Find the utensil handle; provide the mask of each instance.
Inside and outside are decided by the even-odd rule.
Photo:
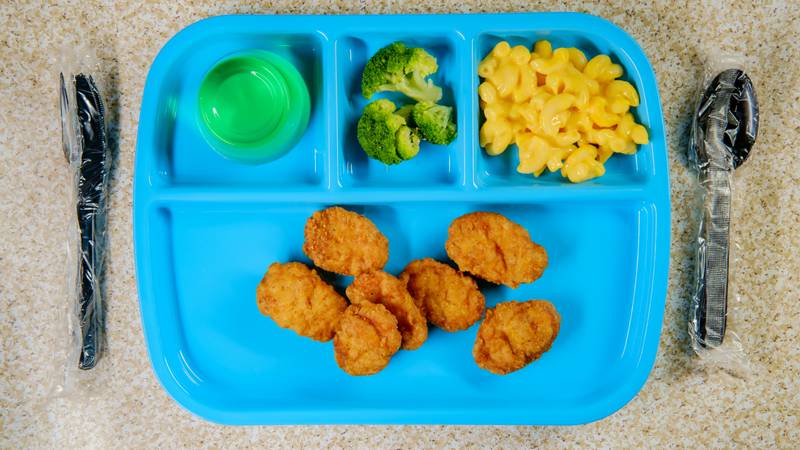
[[[704,214],[700,235],[703,240],[699,254],[699,268],[700,282],[697,323],[697,334],[704,346],[716,347],[722,344],[726,331],[730,237],[731,197],[731,173],[726,170],[716,170],[712,168],[704,175],[703,184],[705,190],[704,205]]]
[[[96,212],[87,213],[79,207],[78,211],[80,226],[81,255],[80,268],[80,296],[79,305],[80,309],[81,351],[79,357],[79,368],[88,369],[95,366],[97,350],[99,345],[100,310],[98,309],[100,288],[97,276],[98,264],[98,257],[94,239],[96,227]]]

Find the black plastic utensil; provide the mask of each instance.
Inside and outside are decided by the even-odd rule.
[[[69,78],[69,85],[61,73],[60,87],[62,126],[62,141],[64,154],[70,164],[77,164],[77,203],[76,208],[80,238],[80,254],[78,286],[78,317],[81,335],[80,352],[78,364],[79,369],[92,369],[103,351],[104,339],[104,308],[100,279],[103,268],[104,250],[104,236],[106,220],[106,202],[111,161],[107,139],[104,106],[98,88],[90,75],[78,74]],[[74,87],[74,105],[70,105],[71,91]]]
[[[102,270],[104,246],[103,238],[106,219],[106,198],[110,168],[110,161],[107,141],[104,106],[98,90],[91,76],[79,74],[75,76],[77,112],[82,137],[81,162],[78,183],[78,201],[77,210],[81,236],[81,287],[80,308],[81,328],[83,340],[79,363],[81,369],[93,368],[102,350],[104,326],[104,308],[99,277]]]
[[[692,331],[700,344],[705,347],[716,347],[723,343],[727,322],[728,279],[730,248],[731,186],[732,174],[748,157],[757,136],[759,116],[756,94],[751,81],[743,71],[736,69],[729,69],[718,74],[706,89],[693,119],[692,138],[690,142],[689,157],[695,163],[704,192],[704,215],[701,223],[696,260],[696,280],[691,312]]]

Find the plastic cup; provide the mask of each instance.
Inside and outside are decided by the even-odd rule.
[[[249,164],[259,164],[275,160],[290,151],[301,138],[307,126],[310,113],[310,102],[308,89],[300,73],[289,61],[271,52],[260,50],[253,50],[230,55],[219,61],[205,76],[201,84],[198,97],[199,116],[204,137],[214,150],[226,158]]]

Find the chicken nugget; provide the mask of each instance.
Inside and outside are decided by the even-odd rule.
[[[306,222],[304,231],[305,239],[302,250],[316,265],[324,270],[340,274],[353,276],[365,271],[383,268],[388,259],[388,240],[369,219],[357,213],[338,207],[332,207],[314,213]]]
[[[431,323],[449,332],[467,329],[479,320],[483,315],[485,308],[485,300],[476,283],[471,277],[459,272],[450,266],[429,258],[413,261],[407,265],[400,277],[412,297]]]
[[[500,214],[488,212],[474,212],[455,219],[449,227],[446,248],[448,256],[458,265],[459,269],[496,284],[502,284],[515,288],[521,283],[533,282],[541,276],[548,263],[547,254],[543,247],[531,241],[528,231]]]
[[[511,301],[498,304],[486,312],[486,317],[479,328],[472,354],[478,366],[495,374],[502,375],[521,369],[549,350],[559,331],[560,325],[560,317],[553,305],[545,300],[532,300],[523,302]]]
[[[383,305],[378,304],[366,303],[361,305],[352,305],[347,308],[340,320],[334,340],[334,353],[335,359],[340,368],[350,375],[369,375],[377,373],[387,366],[392,356],[399,350],[402,338],[397,326],[397,319]]]
[[[256,289],[257,304],[261,313],[273,319],[278,326],[290,329],[303,336],[320,341],[328,341],[333,338],[339,319],[347,307],[347,301],[341,296],[312,269],[301,263],[290,262],[285,264],[275,263],[271,265]]]
[[[352,304],[360,305],[367,303],[383,304],[397,319],[399,329],[402,335],[402,349],[413,350],[419,348],[427,338],[427,321],[406,289],[405,284],[395,277],[383,271],[377,270],[363,273],[357,276],[352,283],[345,291]]]

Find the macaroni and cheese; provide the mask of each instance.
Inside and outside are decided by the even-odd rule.
[[[577,48],[553,48],[547,40],[536,42],[532,52],[523,46],[511,47],[508,42],[500,41],[478,67],[478,75],[484,79],[478,89],[481,107],[485,117],[479,136],[480,144],[489,155],[500,155],[511,145],[516,143],[519,153],[518,172],[538,176],[546,169],[552,172],[559,171],[572,182],[579,182],[603,175],[605,171],[603,164],[614,153],[634,154],[638,144],[648,144],[648,132],[642,125],[636,123],[629,109],[639,105],[639,95],[632,84],[618,79],[623,73],[622,66],[613,63],[608,55],[598,55],[590,60]]]

